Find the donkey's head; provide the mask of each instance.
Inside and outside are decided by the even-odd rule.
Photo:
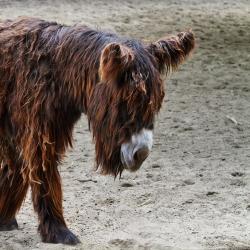
[[[163,39],[149,45],[144,45],[138,41],[130,40],[119,43],[117,42],[108,44],[102,51],[100,61],[99,71],[100,81],[93,90],[88,110],[88,115],[95,142],[97,167],[101,167],[102,173],[118,175],[124,168],[133,171],[137,170],[148,156],[153,144],[153,136],[154,120],[156,115],[160,110],[164,95],[164,83],[161,77],[170,71],[177,69],[178,65],[184,60],[194,47],[194,37],[192,32],[182,32],[177,35]]]

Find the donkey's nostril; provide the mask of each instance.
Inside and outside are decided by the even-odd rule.
[[[133,157],[136,164],[140,164],[148,157],[149,153],[149,149],[146,147],[142,147],[144,148],[139,149],[134,153]]]

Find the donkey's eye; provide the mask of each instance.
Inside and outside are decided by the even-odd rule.
[[[154,125],[155,124],[151,123],[147,126],[147,129],[153,130],[154,129]]]

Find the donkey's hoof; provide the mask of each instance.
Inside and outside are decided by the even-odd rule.
[[[41,235],[42,239],[43,242],[50,243],[58,243],[70,245],[75,245],[81,242],[80,241],[68,228],[63,227],[63,228],[56,229],[56,230],[52,232],[47,235]]]
[[[9,231],[13,230],[18,229],[18,225],[16,220],[15,218],[8,221],[4,222],[1,221],[3,220],[0,220],[0,231]]]

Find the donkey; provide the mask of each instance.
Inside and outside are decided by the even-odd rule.
[[[124,169],[136,172],[148,156],[153,142],[153,134],[154,120],[161,107],[164,95],[164,82],[162,76],[177,68],[187,57],[196,45],[192,31],[182,32],[174,36],[167,37],[153,43],[146,44],[134,39],[121,38],[115,34],[91,29],[84,26],[67,26],[34,18],[26,18],[7,20],[0,23],[0,186],[0,231],[19,228],[15,217],[26,195],[28,187],[31,186],[33,205],[39,219],[39,231],[43,242],[71,244],[76,244],[80,241],[67,227],[63,216],[61,183],[58,166],[64,155],[67,148],[72,146],[72,133],[74,125],[83,113],[87,115],[90,129],[93,133],[96,155],[96,166],[103,174],[120,175]]]

